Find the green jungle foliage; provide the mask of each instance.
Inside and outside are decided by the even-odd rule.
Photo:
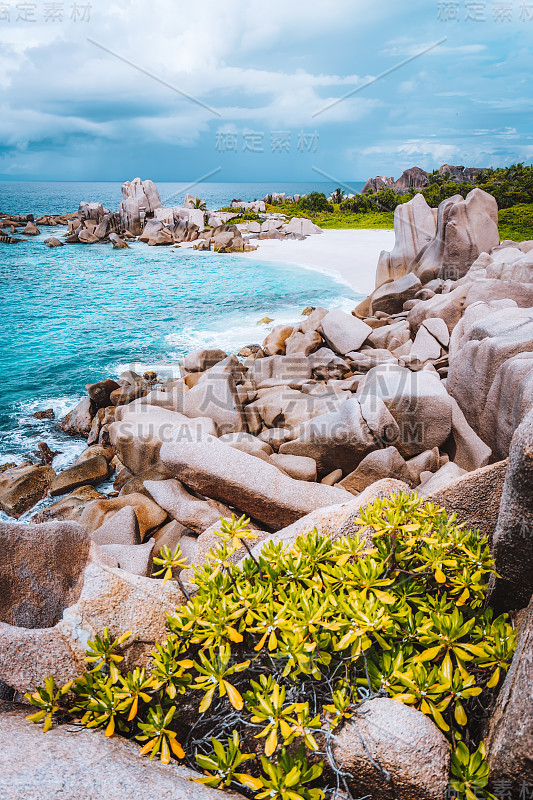
[[[454,516],[414,495],[401,493],[368,506],[356,521],[353,538],[328,539],[315,531],[299,537],[292,546],[267,541],[256,558],[248,545],[254,537],[245,518],[221,523],[220,542],[194,576],[197,592],[167,620],[168,638],[155,646],[149,668],[123,672],[120,667],[129,632],[111,642],[107,629],[89,645],[87,673],[59,688],[52,677],[29,700],[38,710],[29,719],[49,729],[55,721],[75,721],[89,728],[104,728],[107,736],[118,733],[141,743],[140,753],[167,763],[175,757],[202,772],[196,780],[213,787],[231,787],[258,800],[323,800],[326,791],[345,792],[349,789],[331,754],[331,737],[375,696],[390,697],[429,716],[448,739],[452,752],[450,798],[492,798],[483,745],[479,738],[481,718],[512,659],[516,635],[506,615],[495,618],[484,606],[488,580],[494,569],[486,538],[457,524]],[[183,562],[180,550],[163,552],[157,561],[166,582]],[[239,566],[231,559],[243,546],[248,554]]]
[[[437,207],[443,200],[458,194],[464,197],[476,186],[493,195],[499,204],[500,238],[518,241],[533,239],[533,166],[515,164],[509,167],[485,170],[478,175],[474,183],[459,183],[450,179],[447,174],[441,175],[436,171],[429,175],[429,185],[420,191],[431,207]],[[285,213],[288,217],[299,216],[308,217],[323,228],[379,228],[384,229],[393,228],[393,213],[396,207],[412,199],[416,193],[398,194],[391,188],[356,195],[348,199],[339,187],[333,194],[333,202],[329,202],[324,194],[315,192],[295,203],[280,203],[266,207],[268,211]]]

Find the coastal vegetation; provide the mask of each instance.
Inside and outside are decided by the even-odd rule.
[[[129,646],[127,633],[111,642],[107,631],[89,644],[87,673],[59,688],[51,676],[39,691],[25,696],[38,710],[28,718],[50,730],[54,721],[76,721],[89,728],[104,728],[107,737],[119,733],[142,744],[140,753],[167,763],[175,757],[204,772],[198,781],[214,788],[232,787],[259,800],[321,800],[327,791],[349,791],[346,775],[335,761],[334,737],[341,726],[364,709],[365,703],[377,697],[392,698],[429,716],[447,739],[451,749],[450,798],[491,798],[480,728],[482,716],[511,662],[516,635],[505,614],[496,618],[484,605],[493,565],[486,536],[456,524],[455,516],[413,494],[401,492],[364,508],[354,523],[353,536],[332,540],[313,531],[298,538],[292,547],[269,541],[256,556],[248,543],[255,538],[244,516],[222,524],[217,534],[221,542],[194,573],[197,592],[167,620],[167,640],[156,645],[149,668],[121,673],[122,649]],[[184,563],[179,547],[160,561],[165,582]],[[245,546],[248,555],[240,565],[232,557]]]
[[[431,207],[437,207],[443,200],[458,194],[465,197],[475,186],[496,197],[500,211],[500,238],[518,241],[533,239],[533,167],[515,163],[509,167],[485,170],[477,175],[473,183],[459,183],[436,171],[429,175],[429,185],[415,193],[421,193]],[[289,216],[307,217],[323,228],[360,228],[393,229],[393,210],[399,205],[407,202],[414,197],[415,191],[399,193],[388,187],[375,192],[368,192],[348,198],[340,188],[333,193],[334,202],[330,202],[325,195],[315,192],[295,203],[276,204],[267,206],[268,211],[285,213]]]

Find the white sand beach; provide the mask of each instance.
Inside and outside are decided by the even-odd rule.
[[[320,234],[311,235],[302,241],[292,240],[251,240],[251,244],[258,245],[258,249],[244,255],[249,258],[296,264],[309,268],[334,274],[345,281],[362,294],[368,294],[375,288],[375,277],[378,258],[382,250],[391,250],[394,244],[394,230],[356,229],[329,229]]]

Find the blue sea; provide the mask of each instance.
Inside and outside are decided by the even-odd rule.
[[[117,376],[129,367],[141,372],[148,366],[167,374],[178,374],[177,360],[191,349],[217,346],[232,352],[247,344],[261,342],[269,330],[256,322],[267,315],[277,323],[296,321],[305,305],[350,309],[363,297],[334,277],[294,265],[280,264],[242,256],[133,244],[130,250],[113,250],[110,245],[73,245],[50,249],[43,244],[45,237],[63,234],[63,229],[42,227],[41,234],[14,245],[0,244],[0,463],[23,461],[41,440],[62,453],[54,461],[55,470],[65,467],[84,447],[84,441],[65,436],[56,423],[83,396],[86,383]],[[98,201],[115,210],[121,200],[120,183],[78,183],[0,182],[0,212],[41,214],[75,212],[81,200]],[[313,190],[331,192],[333,183],[290,183],[282,184],[227,184],[205,183],[190,190],[213,208],[228,205],[233,198],[251,201],[273,191],[306,194]],[[187,186],[158,183],[161,198],[169,204],[182,204]],[[51,407],[57,420],[35,420],[33,412]]]

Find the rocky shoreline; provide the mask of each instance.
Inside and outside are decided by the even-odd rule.
[[[179,575],[187,593],[194,592],[192,568],[201,566],[214,543],[220,517],[249,516],[259,547],[266,542],[293,543],[298,535],[314,529],[334,539],[348,531],[368,503],[399,491],[412,492],[458,516],[457,521],[488,536],[498,573],[488,600],[496,611],[513,612],[520,643],[485,726],[491,782],[510,782],[519,797],[521,781],[533,786],[532,698],[523,692],[532,683],[533,503],[533,242],[499,242],[496,200],[478,188],[463,198],[459,194],[432,210],[421,195],[395,209],[395,249],[380,256],[374,292],[351,313],[308,307],[303,323],[275,326],[262,343],[254,343],[234,354],[215,349],[191,352],[179,362],[181,378],[162,380],[156,373],[132,373],[86,385],[87,395],[60,424],[67,434],[87,438],[87,450],[69,467],[56,475],[52,457],[0,471],[0,508],[16,520],[46,494],[59,499],[32,518],[31,524],[1,523],[0,674],[4,699],[38,687],[50,673],[67,682],[81,672],[87,640],[107,627],[115,637],[130,629],[140,642],[128,651],[128,664],[143,664],[150,646],[163,637],[166,613],[186,601],[176,582],[153,579],[153,559],[163,548],[180,546],[189,566]],[[68,243],[126,242],[125,230],[149,244],[171,244],[198,239],[200,213],[212,228],[201,246],[227,252],[249,247],[242,229],[211,218],[201,209],[163,209],[153,183],[134,181],[126,187],[119,212],[111,213],[96,204],[84,204],[69,219]],[[430,792],[413,778],[395,798],[442,798],[447,787],[437,780]],[[264,220],[259,233],[301,237],[305,232]],[[415,731],[431,723],[412,709]],[[105,494],[96,487],[114,475],[113,492]],[[402,786],[401,765],[392,763],[393,782]],[[432,754],[441,775],[446,755]],[[0,740],[3,720],[14,713],[8,706],[0,716]],[[32,220],[12,220],[10,234],[22,223]],[[141,223],[142,209],[154,216]]]
[[[98,202],[81,202],[76,212],[63,215],[43,215],[35,220],[33,215],[0,214],[0,243],[16,244],[25,241],[16,235],[33,236],[40,234],[39,227],[66,225],[68,229],[63,239],[50,237],[44,241],[48,247],[60,247],[66,244],[112,244],[114,249],[128,249],[128,243],[137,240],[151,246],[179,246],[184,243],[197,242],[194,247],[200,250],[211,250],[224,253],[253,251],[257,247],[250,243],[250,239],[304,239],[308,235],[322,233],[321,229],[306,218],[293,217],[289,222],[283,213],[266,212],[265,200],[249,203],[233,200],[230,209],[209,211],[200,199],[187,193],[183,206],[164,207],[155,184],[150,180],[135,179],[122,185],[123,200],[114,213]],[[273,193],[266,200],[278,202],[287,196]]]

